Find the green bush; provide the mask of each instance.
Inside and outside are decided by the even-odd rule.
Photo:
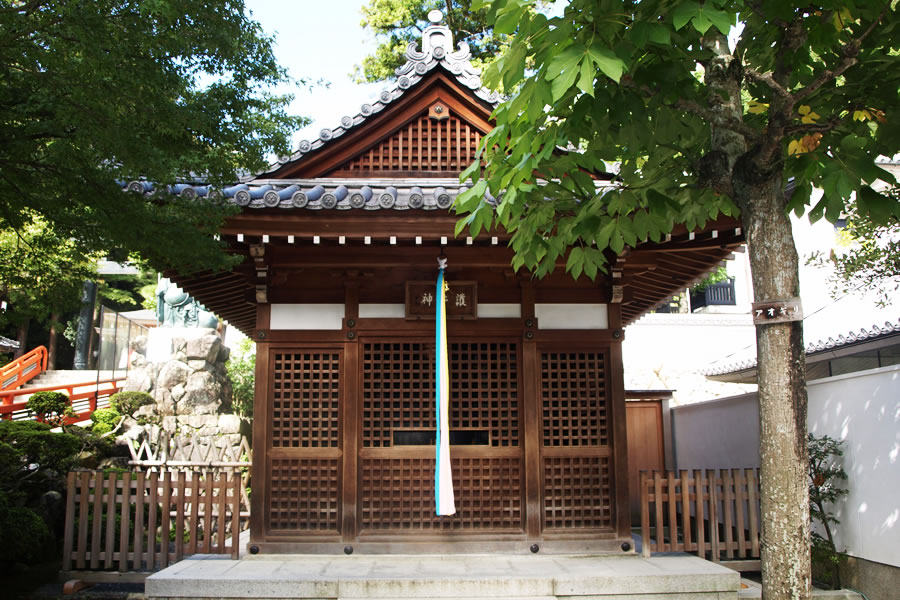
[[[60,426],[64,424],[66,417],[73,415],[68,396],[62,392],[46,391],[33,393],[26,404],[26,407],[37,415],[40,419],[53,426]]]
[[[66,472],[71,466],[75,456],[81,449],[82,444],[76,435],[62,432],[53,433],[49,424],[32,421],[6,421],[0,420],[0,443],[6,443],[22,455],[24,464],[36,464],[42,469],[49,469],[61,474]]]
[[[127,415],[132,416],[140,407],[154,402],[153,396],[146,392],[131,391],[129,392],[118,392],[110,397],[110,406],[116,410],[121,415]]]
[[[98,409],[93,412],[91,416],[91,420],[94,424],[91,428],[92,433],[98,435],[102,435],[111,431],[115,428],[122,416],[116,408],[111,407]]]
[[[0,491],[0,562],[11,561],[29,563],[34,563],[51,557],[54,553],[53,542],[53,537],[47,525],[41,517],[29,508],[11,505],[4,493]]]
[[[252,418],[253,412],[255,363],[256,355],[253,341],[248,338],[242,341],[239,345],[236,352],[232,353],[226,365],[227,374],[232,384],[233,408],[236,413],[247,418]]]

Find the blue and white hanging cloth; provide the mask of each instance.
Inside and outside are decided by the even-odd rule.
[[[447,262],[446,258],[438,258],[439,270],[436,289],[436,413],[437,420],[436,447],[435,489],[436,514],[440,516],[456,514],[450,458],[449,417],[449,368],[446,323],[446,292],[450,289],[444,280],[444,272]]]

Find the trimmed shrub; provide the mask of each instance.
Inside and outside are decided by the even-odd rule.
[[[74,414],[69,403],[69,399],[67,395],[61,392],[49,391],[45,391],[32,394],[26,404],[26,407],[33,412],[42,420],[55,427],[63,425],[66,418]]]
[[[110,397],[110,406],[114,409],[121,415],[127,415],[132,416],[140,407],[154,402],[153,396],[146,392],[133,391],[129,392],[118,392]]]
[[[92,433],[98,435],[102,435],[111,431],[115,428],[122,415],[112,405],[111,407],[98,409],[92,413],[91,418],[93,425],[91,429]]]
[[[78,437],[68,433],[53,433],[49,424],[32,421],[6,421],[0,420],[0,443],[7,444],[23,455],[24,465],[35,464],[42,469],[49,469],[61,474],[67,472],[82,445]]]

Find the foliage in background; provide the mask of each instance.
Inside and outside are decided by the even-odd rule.
[[[70,405],[68,396],[64,393],[56,391],[43,391],[32,394],[26,403],[26,407],[36,415],[41,420],[54,427],[58,427],[63,425],[67,417],[75,416]]]
[[[237,347],[231,354],[226,365],[227,374],[232,384],[233,406],[235,413],[248,418],[252,418],[253,414],[254,384],[255,366],[256,356],[255,345],[251,339],[247,338],[242,340]]]
[[[100,0],[85,2],[46,0],[30,2],[4,2],[0,15],[0,140],[0,231],[24,232],[35,219],[41,219],[58,239],[69,240],[85,255],[138,252],[156,269],[197,267],[217,269],[232,263],[213,236],[231,208],[221,200],[188,200],[166,193],[166,185],[182,181],[205,181],[219,187],[235,182],[239,172],[261,170],[270,154],[284,154],[289,148],[290,135],[304,120],[285,113],[289,98],[268,91],[288,78],[273,56],[272,41],[247,15],[242,0],[212,0],[207,2]],[[143,178],[157,183],[164,193],[152,197],[123,191],[118,182]],[[42,261],[43,247],[22,250],[34,262]]]
[[[808,262],[820,267],[834,269],[830,279],[832,285],[831,294],[835,298],[851,293],[874,291],[881,306],[890,305],[900,290],[900,219],[894,217],[883,223],[876,223],[869,215],[861,214],[857,205],[853,202],[846,209],[846,226],[839,233],[843,248],[831,252],[830,256],[826,257],[820,253],[813,254]],[[888,192],[895,201],[900,202],[900,188],[894,187]]]
[[[723,265],[718,267],[716,270],[709,274],[702,280],[691,287],[691,292],[702,292],[711,286],[728,280],[729,276],[727,272],[727,268]]]
[[[813,565],[822,567],[831,579],[830,583],[833,589],[841,589],[839,565],[846,557],[845,553],[837,549],[832,532],[832,526],[840,523],[831,508],[848,494],[848,490],[842,487],[848,478],[841,462],[844,442],[827,436],[817,437],[810,433],[808,437],[809,470],[810,516],[814,523],[818,523],[825,532],[825,537],[814,530],[811,535],[811,552]]]
[[[78,309],[81,286],[84,280],[96,278],[96,254],[86,251],[72,239],[60,234],[52,224],[35,211],[23,209],[22,213],[23,225],[18,228],[7,227],[2,212],[0,212],[0,300],[8,301],[8,309],[0,312],[0,326],[17,325],[32,319],[45,323],[49,322],[51,315]],[[0,162],[0,181],[6,171]],[[4,206],[0,195],[0,207]]]
[[[449,27],[456,43],[466,42],[472,54],[472,63],[479,67],[493,60],[505,50],[510,38],[505,34],[496,34],[486,20],[486,11],[473,9],[471,0],[369,0],[368,4],[363,6],[361,27],[372,30],[378,43],[374,54],[365,57],[361,65],[356,66],[353,76],[357,82],[376,82],[396,78],[395,69],[406,63],[405,52],[409,43],[414,42],[421,46],[421,34],[428,25],[427,15],[433,9],[441,10],[444,15],[442,23]]]

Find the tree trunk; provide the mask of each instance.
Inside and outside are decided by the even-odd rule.
[[[47,370],[54,370],[56,362],[58,343],[58,334],[60,314],[55,313],[51,314],[49,336],[47,347],[48,347],[48,355]]]
[[[27,345],[27,340],[30,323],[30,319],[26,319],[19,326],[17,332],[17,340],[19,344],[18,348],[14,353],[13,358],[15,359],[19,358],[25,354]]]
[[[805,360],[802,339],[802,321],[757,325],[757,349],[760,427],[762,537],[761,544],[763,598],[769,600],[807,599],[811,595],[809,503],[807,480],[807,397],[805,381]],[[765,302],[799,298],[798,258],[783,193],[781,169],[762,174],[749,158],[739,162],[734,171],[735,196],[742,213],[748,243],[755,302]]]

